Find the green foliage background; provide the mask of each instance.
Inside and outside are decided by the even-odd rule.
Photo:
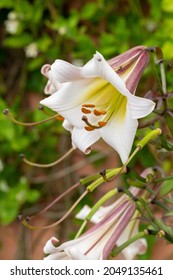
[[[51,63],[57,58],[77,63],[84,63],[91,59],[97,49],[108,59],[136,45],[158,46],[162,48],[163,53],[169,64],[173,58],[173,4],[172,0],[149,0],[145,1],[131,0],[119,0],[115,1],[107,0],[83,1],[69,0],[0,0],[0,166],[0,224],[6,225],[12,222],[22,210],[34,206],[36,202],[42,206],[43,201],[54,196],[54,187],[60,181],[46,181],[34,183],[33,177],[39,175],[48,176],[57,172],[57,168],[50,171],[36,171],[22,164],[18,155],[24,152],[32,161],[41,162],[51,162],[70,147],[70,139],[61,127],[61,124],[52,125],[52,122],[32,129],[14,125],[3,113],[4,108],[9,108],[16,117],[22,121],[37,121],[47,117],[37,109],[40,100],[44,97],[43,90],[46,82],[40,71],[42,64]],[[6,28],[9,12],[15,12],[18,25],[15,34],[10,34]],[[145,73],[141,89],[144,94],[149,90],[154,78],[149,78],[150,71]],[[30,43],[35,43],[38,49],[38,54],[35,58],[26,56],[26,48]],[[143,151],[140,156],[144,167],[155,164],[155,160],[152,155],[146,158],[142,156],[147,152]],[[172,73],[167,72],[168,88],[171,87]],[[170,169],[170,162],[165,162],[166,168]],[[144,83],[148,77],[148,82]],[[65,182],[61,181],[61,186]]]

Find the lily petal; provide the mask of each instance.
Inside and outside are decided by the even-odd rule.
[[[144,117],[151,113],[154,110],[155,104],[154,102],[148,99],[139,97],[137,96],[129,95],[128,100],[128,106],[130,107],[131,113],[133,119],[139,119]]]
[[[43,249],[44,253],[47,254],[51,254],[56,252],[56,248],[54,244],[58,244],[58,242],[59,242],[57,238],[53,237],[50,237],[52,238],[48,240]]]
[[[59,59],[58,59],[52,64],[51,69],[51,71],[56,82],[63,83],[70,82],[76,80],[77,80],[83,77],[82,74],[82,67],[78,67],[67,62]]]
[[[62,125],[66,130],[71,132],[71,134],[74,127],[70,122],[65,119],[62,124]]]
[[[40,103],[41,104],[48,107],[53,110],[61,114],[61,115],[75,126],[81,128],[84,126],[84,122],[82,120],[83,113],[81,111],[81,106],[84,100],[83,93],[88,90],[91,84],[92,84],[92,80],[90,79],[82,79],[80,80],[63,84],[62,88],[57,92],[47,98],[43,99]]]
[[[138,121],[131,118],[131,113],[128,107],[127,107],[126,111],[126,115],[125,115],[123,120],[118,117],[114,116],[116,117],[104,127],[100,130],[100,134],[105,142],[109,144],[111,146],[118,152],[123,163],[127,161],[133,142],[136,132],[138,124]]]
[[[73,146],[78,148],[83,152],[86,154],[89,154],[91,151],[91,146],[100,139],[100,136],[97,130],[96,130],[89,132],[84,129],[80,129],[75,127],[74,128],[72,132],[72,142]]]

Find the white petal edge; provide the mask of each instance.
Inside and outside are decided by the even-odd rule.
[[[148,99],[136,96],[130,95],[128,98],[128,105],[131,111],[131,114],[133,119],[139,119],[144,117],[148,115],[153,111],[155,107],[155,103],[152,101]]]
[[[57,59],[52,65],[51,68],[52,75],[57,82],[62,83],[70,82],[76,80],[81,79],[82,77],[82,70],[81,72],[82,67],[78,67],[65,61]]]
[[[91,152],[92,146],[95,142],[97,142],[100,138],[99,132],[97,130],[91,131],[89,132],[84,129],[82,129],[74,127],[72,131],[72,143],[74,147],[76,147],[82,151],[83,153],[88,154]]]

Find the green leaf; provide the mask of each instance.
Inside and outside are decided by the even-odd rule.
[[[32,35],[31,35],[27,33],[25,33],[18,35],[14,36],[10,36],[6,38],[5,38],[3,42],[4,46],[11,48],[21,48],[27,45],[33,41],[33,39]]]
[[[27,197],[27,202],[33,203],[33,202],[37,201],[40,196],[40,192],[37,190],[28,190]]]
[[[81,18],[87,20],[92,19],[95,14],[96,13],[98,9],[98,5],[94,3],[90,3],[86,4],[83,8],[81,12]]]
[[[37,40],[37,44],[40,51],[41,50],[43,52],[47,51],[49,48],[52,42],[51,38],[49,36],[45,35],[43,36]]]
[[[159,195],[162,197],[166,195],[172,191],[173,191],[173,179],[169,180],[164,181],[160,187],[159,191]]]
[[[0,200],[0,223],[6,225],[10,223],[15,219],[18,214],[19,206],[18,202],[13,199],[4,199]]]
[[[39,56],[33,59],[28,62],[28,70],[32,71],[38,69],[40,69],[44,62],[44,57],[43,56]]]
[[[0,0],[0,8],[10,8],[14,6],[14,1],[12,0]]]

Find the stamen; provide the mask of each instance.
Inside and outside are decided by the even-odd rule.
[[[83,104],[82,107],[91,108],[95,108],[95,105],[93,104]]]
[[[51,202],[51,203],[38,213],[34,216],[36,216],[44,213],[48,210],[56,203],[64,197],[69,193],[75,189],[80,186],[80,182],[78,182],[72,186],[65,191]]]
[[[101,121],[99,122],[98,123],[100,127],[103,127],[108,123],[106,122]]]
[[[45,110],[44,106],[40,105],[38,106],[38,110],[39,110],[45,113],[46,115],[51,116],[52,116],[50,113]]]
[[[64,121],[64,117],[63,117],[60,115],[55,118],[60,121]]]
[[[42,111],[42,112],[51,117],[53,117],[51,113],[47,112],[44,107],[45,106],[39,105],[38,108],[38,110]],[[57,120],[62,121],[65,119],[61,116],[59,115],[56,117],[55,117]]]
[[[98,116],[103,115],[107,114],[106,113],[106,111],[102,110],[104,111],[100,111],[95,109],[94,111],[94,115]]]
[[[60,158],[57,160],[51,163],[47,164],[41,164],[32,162],[26,159],[25,155],[23,154],[20,155],[21,158],[23,162],[31,166],[43,168],[47,168],[52,167],[56,165],[62,161],[76,149],[72,148]]]
[[[89,131],[88,127],[91,128],[93,129],[91,130],[96,129],[98,129],[106,125],[108,123],[106,122],[100,122],[102,121],[98,122],[98,126],[94,125],[93,125],[89,122],[87,117],[85,116],[83,116],[82,119],[87,125],[87,127],[84,128]]]
[[[81,111],[85,114],[90,114],[91,112],[91,110],[85,108],[81,108]]]
[[[30,229],[46,229],[51,228],[56,226],[66,219],[71,213],[74,209],[84,197],[88,194],[88,190],[86,190],[77,200],[66,213],[65,215],[56,222],[50,225],[41,227],[38,227],[30,225],[27,221],[26,218],[22,217],[21,221],[23,224],[25,226]]]
[[[84,130],[90,131],[94,131],[92,130],[96,129],[88,126],[83,127],[86,129]]]
[[[38,108],[41,112],[42,110],[46,115],[51,116],[53,115],[51,114],[45,110],[45,108],[41,105],[40,104]],[[62,121],[65,119],[60,115],[56,117],[57,120]]]
[[[45,123],[51,120],[56,119],[57,119],[58,116],[59,118],[59,114],[54,115],[45,120],[40,121],[31,123],[26,123],[18,121],[14,118],[12,114],[11,115],[8,109],[5,109],[3,112],[13,123],[24,126],[29,126],[27,127],[32,126],[34,126]]]

